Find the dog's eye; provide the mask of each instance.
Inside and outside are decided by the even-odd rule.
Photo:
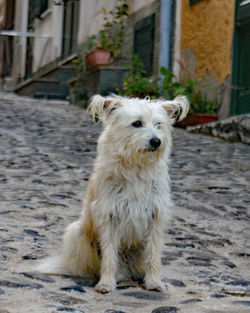
[[[133,122],[132,125],[133,127],[137,128],[142,127],[142,122],[138,120],[138,121]]]
[[[160,129],[162,125],[162,124],[163,123],[159,122],[155,124],[155,127],[158,129]]]

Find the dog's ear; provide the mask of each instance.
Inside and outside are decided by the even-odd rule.
[[[116,96],[113,96],[103,97],[99,95],[96,95],[91,98],[89,106],[89,109],[94,120],[97,117],[103,117],[107,118],[111,113],[113,111],[119,107],[121,106],[121,101],[120,97]]]
[[[162,102],[162,104],[163,108],[167,111],[168,115],[174,120],[172,121],[179,121],[183,120],[186,116],[188,112],[190,107],[188,99],[186,96],[178,96],[172,101],[166,101]]]

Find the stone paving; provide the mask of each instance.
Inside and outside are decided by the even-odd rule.
[[[250,312],[250,177],[250,146],[239,143],[229,143],[219,139],[197,134],[192,134],[179,129],[175,129],[171,171],[173,194],[175,205],[172,220],[166,229],[165,246],[162,255],[162,276],[167,288],[166,294],[146,291],[135,282],[121,282],[116,292],[106,295],[97,294],[93,288],[94,282],[84,279],[43,275],[32,270],[37,261],[47,255],[48,251],[58,247],[65,226],[77,218],[81,210],[82,200],[95,155],[97,137],[100,131],[100,125],[94,125],[85,111],[62,102],[29,99],[19,97],[13,94],[0,93],[0,272],[0,313],[56,312],[95,313],[179,313],[243,313]]]

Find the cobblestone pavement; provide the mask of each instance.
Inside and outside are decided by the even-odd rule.
[[[64,227],[77,218],[81,210],[81,204],[95,154],[97,137],[101,126],[93,125],[86,112],[78,108],[70,106],[65,102],[51,102],[18,97],[12,94],[0,93],[0,271],[0,313],[61,312],[127,313],[131,312],[146,313],[172,313],[176,312],[195,313],[236,313],[250,312],[250,205],[249,188],[250,182],[249,145],[228,143],[222,140],[197,134],[191,134],[179,129],[175,129],[171,171],[173,194],[175,205],[173,218],[166,230],[165,245],[162,257],[162,276],[167,288],[166,294],[146,291],[133,282],[120,283],[117,291],[107,295],[97,294],[93,288],[93,282],[89,280],[43,275],[33,271],[31,267],[51,249],[57,249]]]

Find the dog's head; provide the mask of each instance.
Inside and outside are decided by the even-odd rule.
[[[154,164],[164,153],[169,153],[171,146],[171,129],[174,121],[183,119],[186,115],[189,109],[189,104],[186,96],[178,96],[173,101],[153,100],[146,99],[128,98],[113,96],[104,97],[97,95],[92,98],[90,105],[90,109],[93,117],[97,116],[104,122],[104,131],[101,136],[98,143],[100,152],[107,155],[111,158],[119,160],[125,165],[130,167],[137,166],[143,167]]]

